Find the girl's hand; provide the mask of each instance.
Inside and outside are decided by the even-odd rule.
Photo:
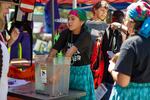
[[[109,71],[111,73],[115,67],[115,63],[114,62],[110,60],[109,62],[110,62],[108,69],[108,73]]]
[[[12,31],[10,38],[11,40],[16,41],[18,38],[20,33],[18,29],[16,28],[15,27]]]
[[[18,29],[16,28],[14,28],[11,33],[10,38],[7,42],[7,46],[10,47],[11,47],[11,46],[18,38],[20,33]]]
[[[111,61],[115,63],[116,63],[120,55],[120,52],[116,53],[112,58]]]
[[[113,22],[112,24],[111,22],[111,27],[113,30],[117,29],[121,29],[122,25],[122,24],[117,22]]]
[[[109,62],[110,62],[108,69],[109,72],[111,73],[115,67],[115,65],[119,57],[120,53],[116,53]]]
[[[69,49],[68,49],[65,55],[67,57],[72,57],[73,54],[78,50],[77,47],[73,46]]]

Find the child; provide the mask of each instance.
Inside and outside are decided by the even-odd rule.
[[[146,48],[150,46],[150,14],[150,6],[148,3],[141,1],[137,1],[139,2],[133,3],[128,7],[127,6],[127,11],[126,15],[125,24],[126,25],[128,29],[128,34],[131,36],[126,40],[124,41],[122,45],[120,50],[120,54],[118,58],[116,63],[113,64],[115,65],[109,66],[108,70],[111,74],[115,82],[115,83],[112,90],[111,95],[109,100],[149,100],[150,96],[149,94],[150,92],[150,77],[149,79],[150,73],[150,49],[148,48]]]
[[[66,57],[71,57],[71,61],[70,78],[70,88],[73,89],[86,91],[86,96],[80,98],[80,99],[87,100],[95,100],[94,85],[93,81],[93,77],[90,68],[90,55],[91,41],[91,37],[90,33],[85,25],[86,18],[87,20],[86,14],[83,10],[79,9],[74,9],[70,11],[68,17],[68,21],[67,26],[68,24],[68,29],[64,30],[60,35],[59,39],[58,40],[50,52],[48,57],[54,57],[58,51],[62,50],[65,47],[67,50],[65,54]]]

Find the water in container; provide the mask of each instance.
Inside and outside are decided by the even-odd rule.
[[[50,58],[53,60],[49,61],[46,60],[47,56],[43,55],[40,55],[35,57],[35,87],[36,93],[44,94],[45,95],[54,96],[67,95],[69,91],[69,85],[70,69],[70,59],[72,58],[64,57],[58,57]]]

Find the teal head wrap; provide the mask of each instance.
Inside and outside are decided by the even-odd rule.
[[[86,21],[87,19],[86,12],[84,10],[77,8],[72,10],[69,12],[69,15],[73,15],[79,17],[80,20],[82,21]]]
[[[148,3],[141,1],[139,2],[133,3],[130,5],[129,6],[127,9],[127,16],[129,16],[129,18],[133,19],[135,21],[143,21],[142,27],[140,28],[139,33],[140,35],[146,38],[150,37],[150,5]]]

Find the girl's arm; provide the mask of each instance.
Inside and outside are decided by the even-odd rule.
[[[68,49],[65,55],[67,57],[72,57],[72,55],[79,49],[77,47],[73,46],[69,49]]]
[[[108,70],[112,76],[114,81],[116,81],[116,83],[123,87],[125,87],[129,84],[130,80],[130,76],[127,75],[119,72],[117,72],[113,70],[115,67],[115,63],[116,63],[118,58],[120,54],[121,53],[117,53],[117,55],[116,53],[112,59],[111,59]]]
[[[127,34],[128,29],[127,26],[126,26],[123,24],[118,22],[115,22],[111,23],[111,28],[114,29],[118,29],[126,34]]]
[[[48,56],[48,58],[52,58],[55,57],[58,51],[57,50],[52,48]]]
[[[128,85],[130,81],[130,76],[114,71],[111,71],[111,74],[114,80],[115,81],[117,81],[115,82],[121,86],[121,87],[125,87],[128,86]]]

